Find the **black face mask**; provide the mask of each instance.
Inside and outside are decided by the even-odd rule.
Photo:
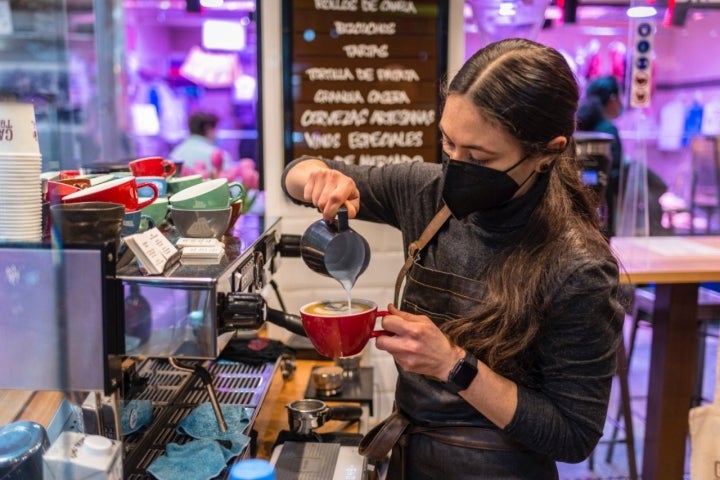
[[[508,173],[529,157],[525,156],[506,170],[502,171],[480,165],[462,161],[448,160],[445,171],[443,190],[443,198],[453,215],[457,218],[462,218],[476,211],[483,211],[498,207],[509,201],[521,187],[532,177],[532,173],[519,185]]]

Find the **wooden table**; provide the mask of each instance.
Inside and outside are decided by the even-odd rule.
[[[683,478],[688,427],[688,417],[697,366],[697,304],[699,283],[720,281],[720,236],[694,236],[690,237],[616,237],[611,239],[611,245],[620,263],[622,284],[655,284],[655,299],[652,316],[653,324],[642,472],[642,479],[666,479],[675,480]]]

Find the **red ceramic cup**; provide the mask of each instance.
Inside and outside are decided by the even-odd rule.
[[[81,174],[79,170],[62,170],[59,174],[59,179],[62,180],[72,178],[74,178]]]
[[[308,337],[315,348],[321,355],[331,358],[347,357],[360,353],[370,339],[382,335],[393,335],[385,330],[374,330],[376,319],[390,314],[386,311],[379,311],[376,304],[368,300],[352,299],[353,310],[348,314],[347,300],[328,300],[312,302],[301,307],[300,312],[302,323]]]
[[[95,202],[106,202],[123,204],[128,212],[142,209],[150,204],[157,199],[159,193],[156,185],[150,182],[145,182],[137,183],[134,177],[131,176],[127,177],[123,177],[98,184],[62,197],[62,203]],[[152,196],[139,201],[138,190],[140,187],[149,187],[153,192]]]
[[[161,157],[144,157],[129,162],[129,167],[132,174],[136,177],[158,176],[167,177],[174,175],[176,171],[176,164]]]

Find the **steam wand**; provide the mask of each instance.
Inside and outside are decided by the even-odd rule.
[[[227,432],[227,424],[222,413],[212,382],[212,377],[208,370],[200,365],[195,365],[193,368],[182,366],[175,361],[174,357],[169,357],[168,360],[171,366],[179,370],[185,371],[196,374],[200,379],[208,392],[210,402],[214,411],[220,432],[224,433]]]

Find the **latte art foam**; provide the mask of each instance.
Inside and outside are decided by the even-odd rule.
[[[360,313],[366,311],[371,310],[373,307],[365,303],[357,302],[352,302],[350,309],[349,310],[347,301],[342,300],[332,301],[326,300],[310,305],[304,309],[307,314],[335,316]]]

